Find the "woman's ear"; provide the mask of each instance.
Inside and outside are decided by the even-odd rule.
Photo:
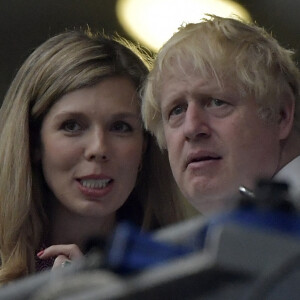
[[[279,136],[280,140],[286,139],[289,135],[292,129],[294,124],[295,104],[295,100],[294,95],[290,92],[288,92],[283,95],[280,108],[279,115]]]
[[[147,150],[149,142],[149,133],[145,132],[144,135],[143,146],[142,150],[142,154],[144,154]]]
[[[32,155],[33,163],[35,164],[39,163],[41,160],[41,152],[40,147],[35,147],[32,154],[34,155]]]
[[[139,173],[142,170],[144,158],[144,154],[146,153],[148,147],[149,141],[149,134],[145,132],[144,135],[143,143],[142,148],[142,152],[141,159],[138,169]]]

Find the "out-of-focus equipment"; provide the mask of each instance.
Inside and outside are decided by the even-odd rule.
[[[209,300],[228,299],[257,300],[264,299],[277,300],[287,299],[291,300],[299,299],[300,291],[300,217],[289,198],[287,184],[268,181],[260,181],[253,193],[244,188],[240,189],[242,194],[236,209],[207,219],[200,217],[151,233],[141,233],[133,226],[127,223],[120,224],[105,246],[96,240],[89,244],[90,250],[84,259],[57,271],[47,271],[19,280],[0,289],[0,300],[23,299],[39,300],[46,299],[75,300],[120,299],[152,299],[202,299]]]

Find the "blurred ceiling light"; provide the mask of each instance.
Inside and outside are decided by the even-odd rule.
[[[233,1],[227,0],[118,0],[116,7],[117,16],[124,29],[137,41],[156,52],[172,35],[182,23],[199,22],[207,13],[225,17],[233,17],[237,16],[242,19],[249,21],[251,18],[245,8]]]

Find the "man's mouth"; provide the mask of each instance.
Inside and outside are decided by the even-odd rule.
[[[222,159],[220,158],[222,157],[214,154],[211,154],[207,155],[190,155],[187,160],[186,167],[193,163],[209,161],[218,160]]]

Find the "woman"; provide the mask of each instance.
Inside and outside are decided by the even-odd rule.
[[[81,256],[84,243],[90,237],[108,235],[120,219],[126,218],[146,229],[151,229],[177,221],[180,217],[176,189],[165,157],[161,154],[151,136],[143,130],[140,115],[140,100],[137,91],[148,72],[146,61],[140,53],[130,45],[121,40],[74,31],[61,34],[48,40],[33,52],[20,69],[10,87],[4,100],[0,113],[0,162],[0,239],[1,259],[0,282],[5,283],[42,269],[41,262],[47,262],[47,266],[57,266],[64,262]]]

